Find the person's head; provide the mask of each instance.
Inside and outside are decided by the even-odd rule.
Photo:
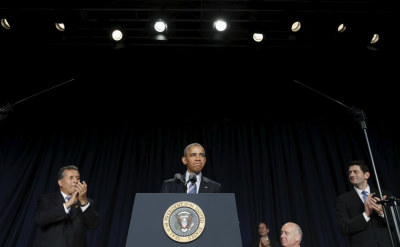
[[[183,157],[182,155],[182,160],[183,164],[187,166],[187,170],[190,174],[191,173],[199,174],[202,170],[206,162],[206,159],[205,150],[201,144],[197,143],[192,143],[187,146],[184,150]]]
[[[269,229],[266,223],[262,221],[260,223],[259,221],[258,228],[258,232],[260,236],[265,237],[268,235],[269,231]]]
[[[62,192],[68,195],[72,195],[73,192],[75,192],[76,188],[78,182],[80,182],[80,175],[78,167],[73,165],[72,165],[61,167],[58,173],[58,184]]]
[[[301,242],[303,234],[301,229],[298,224],[291,222],[287,222],[282,226],[281,230],[280,241],[282,246],[285,247],[296,247],[300,246],[300,242]]]
[[[367,186],[367,181],[370,176],[369,168],[368,167],[364,161],[360,160],[357,160],[349,162],[348,167],[348,174],[350,183],[352,184],[358,188],[363,189]]]

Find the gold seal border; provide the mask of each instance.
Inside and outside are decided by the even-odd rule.
[[[164,215],[163,220],[163,226],[166,233],[172,240],[183,243],[190,242],[198,238],[202,233],[204,229],[205,225],[205,216],[201,208],[196,204],[192,202],[188,201],[181,201],[176,203],[175,203],[168,208]],[[196,231],[194,231],[191,235],[183,237],[178,235],[174,233],[170,227],[169,221],[171,216],[174,211],[182,207],[186,207],[190,208],[196,212],[199,218],[199,225]]]

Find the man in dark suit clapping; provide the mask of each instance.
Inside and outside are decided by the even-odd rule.
[[[390,237],[384,216],[384,212],[381,204],[377,203],[380,201],[378,190],[369,186],[367,181],[370,176],[369,168],[364,161],[357,160],[349,163],[348,168],[348,174],[350,182],[355,187],[350,191],[342,194],[337,197],[336,204],[336,212],[337,220],[340,232],[348,237],[351,247],[387,247],[391,246],[391,242]],[[388,196],[390,196],[390,192],[382,192],[384,200]]]
[[[78,167],[72,165],[63,167],[59,170],[58,177],[58,184],[60,188],[59,192],[40,196],[34,218],[36,223],[41,229],[41,234],[36,247],[87,247],[86,238],[87,229],[96,229],[99,224],[99,217],[94,207],[94,201],[87,197],[87,185],[85,181],[81,182]]]

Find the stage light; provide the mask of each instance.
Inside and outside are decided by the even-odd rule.
[[[297,21],[293,22],[293,23],[291,27],[292,32],[298,32],[301,28],[301,23],[300,21]]]
[[[253,36],[253,40],[256,42],[261,42],[263,39],[263,34],[261,33],[254,33]]]
[[[164,21],[160,19],[161,20],[157,20],[154,25],[154,29],[158,32],[161,33],[166,31],[167,29],[167,25],[165,21],[164,23]]]
[[[2,18],[1,21],[1,26],[4,28],[9,30],[11,27],[7,19],[6,18]]]
[[[114,41],[118,41],[122,40],[123,36],[123,32],[121,30],[117,29],[116,29],[112,31],[111,36]]]
[[[345,24],[343,23],[342,23],[338,26],[337,30],[339,33],[343,33],[347,28]]]
[[[62,32],[65,31],[65,27],[64,23],[60,23],[62,22],[58,23],[55,23],[55,25],[56,29]]]
[[[217,31],[221,32],[226,30],[227,28],[227,22],[221,19],[219,19],[214,22],[214,27]]]
[[[380,37],[379,34],[377,34],[375,33],[370,41],[370,44],[376,44],[379,40]]]

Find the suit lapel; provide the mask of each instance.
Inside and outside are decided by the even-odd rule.
[[[65,203],[65,200],[62,194],[61,193],[60,191],[59,193],[55,194],[54,200],[57,204],[61,203]]]
[[[356,201],[358,206],[361,205],[363,205],[363,202],[359,196],[356,190],[354,188],[351,195],[352,199],[352,200]]]
[[[364,205],[357,192],[354,188],[350,193],[348,199],[347,199],[349,203],[348,206],[349,213],[352,217],[358,214],[359,214],[360,211],[363,211]]]
[[[204,176],[201,176],[201,180],[200,184],[199,193],[207,193],[208,191],[208,182],[205,181]]]

